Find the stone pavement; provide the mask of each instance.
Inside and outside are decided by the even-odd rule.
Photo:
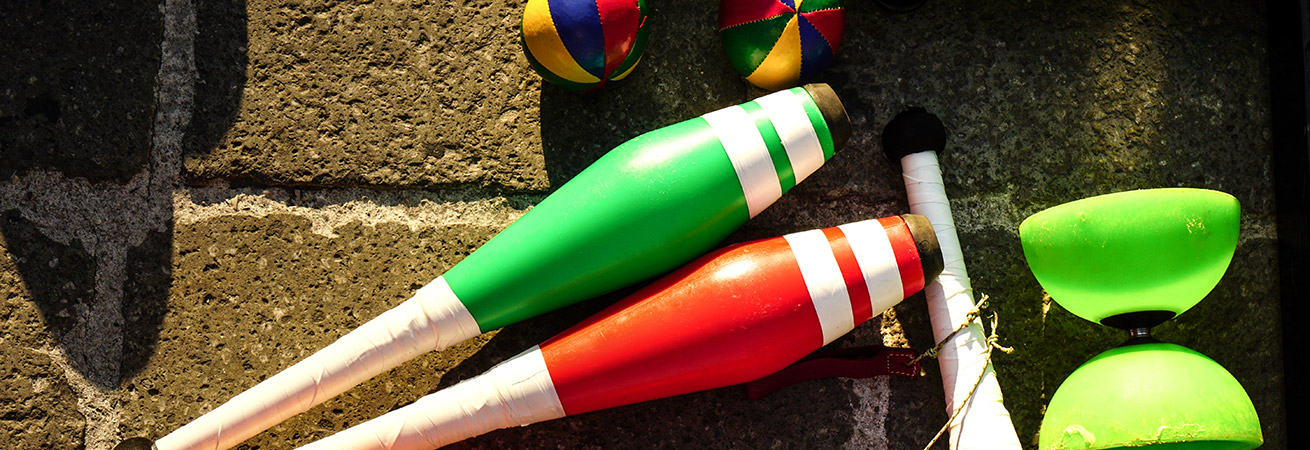
[[[517,40],[522,1],[394,1],[339,4],[317,0],[182,0],[103,2],[96,6],[68,0],[0,5],[0,205],[0,429],[10,448],[110,448],[129,436],[160,437],[410,296],[616,144],[643,132],[758,96],[728,66],[715,34],[717,1],[651,1],[651,40],[643,60],[629,79],[594,93],[570,94],[543,83],[528,67]],[[1021,440],[1032,449],[1045,404],[1065,376],[1089,357],[1123,341],[1122,333],[1078,319],[1047,299],[1024,263],[1017,236],[1017,223],[1043,208],[1093,195],[1138,188],[1185,186],[1229,191],[1243,203],[1242,238],[1227,276],[1204,302],[1155,331],[1158,337],[1206,353],[1231,371],[1253,396],[1269,449],[1286,448],[1264,5],[1250,2],[976,2],[932,0],[915,12],[895,16],[865,1],[849,1],[844,46],[824,78],[844,99],[855,135],[829,164],[728,240],[739,241],[907,212],[898,165],[886,160],[878,141],[883,124],[908,105],[939,113],[952,134],[942,164],[974,285],[1000,314],[1002,342],[1016,349],[995,362]],[[936,365],[928,363],[923,378],[811,381],[750,403],[739,388],[727,388],[491,433],[454,448],[921,448],[946,418]],[[516,325],[405,364],[246,442],[242,448],[291,448],[371,418],[485,370],[614,301],[621,292]],[[932,341],[922,297],[917,295],[833,345],[930,346]]]

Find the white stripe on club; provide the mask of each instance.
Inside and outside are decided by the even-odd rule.
[[[899,303],[904,295],[904,289],[896,257],[885,229],[877,220],[867,220],[839,226],[854,254],[865,280],[872,302],[871,309],[875,314],[886,310]]]
[[[804,109],[803,102],[798,93],[785,90],[760,98],[755,101],[764,111],[778,134],[786,151],[797,185],[821,167],[825,162],[823,150],[814,127]]]
[[[747,112],[739,106],[732,106],[702,116],[711,126],[725,150],[735,170],[744,193],[750,217],[753,218],[782,196],[782,191],[776,170],[762,136]]]
[[[822,230],[810,230],[784,236],[790,247],[800,268],[803,279],[817,313],[823,336],[823,345],[830,343],[854,328],[854,317],[851,303],[846,285],[835,256],[827,239]]]

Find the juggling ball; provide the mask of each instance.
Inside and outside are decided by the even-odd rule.
[[[750,83],[764,89],[779,90],[812,80],[830,64],[840,46],[844,30],[844,11],[841,0],[722,0],[720,4],[719,28],[724,48],[733,67]]]
[[[629,75],[640,59],[647,40],[645,0],[528,0],[523,17],[521,29],[521,42],[530,65],[546,80],[569,91],[587,91],[624,78]]]

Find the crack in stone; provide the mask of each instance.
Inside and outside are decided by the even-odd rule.
[[[95,259],[94,298],[76,310],[77,323],[62,337],[58,346],[39,350],[61,369],[78,396],[78,410],[85,417],[84,446],[91,449],[110,448],[119,440],[120,409],[115,393],[123,375],[125,323],[122,311],[128,249],[142,244],[151,232],[169,231],[172,218],[172,193],[179,180],[182,134],[191,116],[196,71],[194,62],[195,10],[190,0],[167,0],[163,2],[164,37],[161,45],[161,62],[155,85],[156,115],[151,131],[151,156],[149,165],[122,185],[111,182],[92,183],[84,178],[69,178],[59,171],[35,170],[14,177],[0,185],[0,210],[16,209],[46,237],[64,246],[79,243]]]
[[[292,214],[311,220],[313,233],[330,238],[338,237],[333,230],[352,221],[368,226],[389,223],[405,224],[412,230],[462,224],[504,227],[521,217],[532,205],[540,201],[541,196],[485,197],[476,192],[457,191],[443,192],[379,191],[357,188],[308,191],[279,188],[195,188],[174,192],[174,216],[177,224],[185,225],[221,216],[240,215],[259,217],[275,214]]]
[[[859,401],[851,406],[851,418],[852,434],[842,446],[847,449],[886,449],[890,447],[886,429],[886,420],[891,406],[890,376],[877,376],[870,379],[850,379],[851,391]],[[851,338],[858,342],[876,342],[888,348],[904,347],[908,346],[908,340],[896,316],[894,309],[888,309],[867,323],[853,330]]]
[[[888,376],[880,376],[869,379],[852,380],[852,390],[859,400],[858,405],[853,405],[853,434],[843,447],[850,449],[883,449],[890,448],[885,426],[887,413],[890,403],[890,382]]]
[[[46,355],[54,365],[60,369],[71,387],[78,395],[78,410],[84,417],[87,428],[84,431],[83,448],[96,449],[110,449],[118,440],[116,431],[121,412],[115,399],[115,389],[101,386],[86,377],[70,364],[70,356],[57,346],[34,348],[33,351]],[[97,421],[113,425],[108,429],[113,430],[110,434],[105,434],[106,427],[92,422]]]

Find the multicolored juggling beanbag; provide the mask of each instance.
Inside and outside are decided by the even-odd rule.
[[[645,47],[647,37],[645,0],[528,0],[524,13],[521,29],[521,42],[531,66],[546,80],[569,91],[585,91],[605,85],[609,81],[620,80],[628,75],[637,64]]]
[[[752,84],[765,89],[776,90],[787,88],[812,79],[830,63],[841,43],[844,30],[844,11],[841,0],[722,0],[720,6],[719,28],[725,50],[733,67]]]

